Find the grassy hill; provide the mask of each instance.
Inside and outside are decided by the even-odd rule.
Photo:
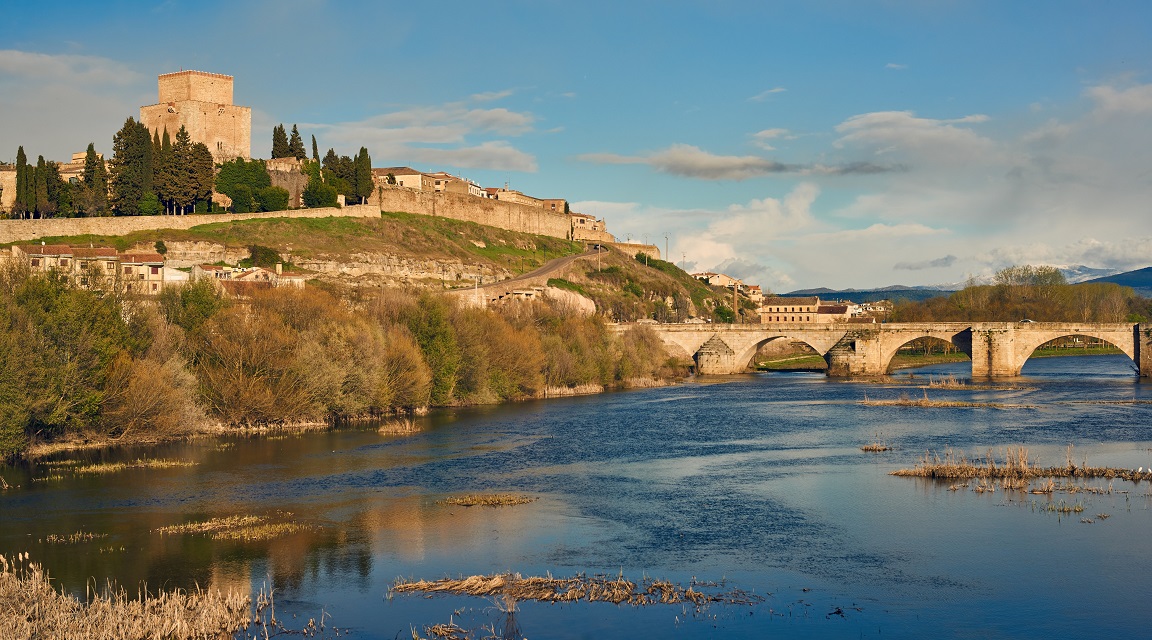
[[[184,242],[206,242],[221,245],[243,255],[252,245],[271,248],[300,265],[319,260],[352,265],[376,261],[385,256],[417,261],[435,261],[477,267],[500,278],[513,277],[536,269],[549,260],[585,252],[584,244],[551,237],[526,234],[451,219],[403,213],[382,213],[379,218],[282,218],[247,220],[226,220],[182,230],[165,229],[140,231],[121,236],[93,235],[45,238],[46,243],[109,246],[122,250],[162,242],[171,247]],[[594,299],[600,312],[619,321],[652,318],[662,321],[681,321],[693,316],[721,321],[731,317],[731,292],[704,284],[669,262],[651,259],[646,263],[616,249],[602,254],[598,269],[595,258],[576,260],[548,283]],[[318,279],[333,284],[379,285],[379,281],[365,282],[341,272],[316,274]],[[444,285],[439,278],[426,281],[404,279],[405,283],[438,288]],[[752,321],[751,304],[741,298],[746,321]],[[458,286],[472,286],[471,280],[463,279]]]

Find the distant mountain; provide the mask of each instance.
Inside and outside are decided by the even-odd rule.
[[[834,290],[827,288],[820,288],[799,290],[781,295],[794,297],[805,296],[818,296],[825,300],[846,300],[858,303],[871,302],[882,300],[898,300],[919,301],[947,294],[951,292],[931,287],[912,287],[896,285],[877,289],[865,290],[852,289]]]
[[[1144,297],[1152,297],[1152,267],[1147,267],[1137,270],[1094,278],[1086,281],[1091,283],[1106,282],[1114,283],[1124,286],[1133,288],[1136,293]]]
[[[823,299],[830,300],[837,299],[855,302],[871,302],[884,299],[918,301],[940,296],[945,296],[962,289],[969,284],[986,285],[994,283],[994,277],[990,275],[973,277],[962,282],[946,283],[934,285],[912,286],[897,285],[865,290],[851,288],[840,290],[836,290],[825,287],[799,290],[780,295],[787,296],[819,296]],[[1116,269],[1093,268],[1082,265],[1057,266],[1069,284],[1076,284],[1084,282],[1113,282],[1134,288],[1137,294],[1147,297],[1152,297],[1152,267],[1130,272],[1123,273]],[[1127,278],[1124,283],[1114,278]]]

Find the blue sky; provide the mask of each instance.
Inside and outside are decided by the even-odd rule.
[[[567,197],[576,210],[605,217],[614,234],[671,246],[670,257],[690,269],[721,270],[779,292],[822,285],[835,288],[956,282],[1013,264],[1053,264],[1130,269],[1152,265],[1152,4],[1145,2],[722,2],[326,2],[317,0],[187,1],[8,5],[0,32],[0,159],[12,160],[19,144],[31,155],[61,160],[92,142],[105,153],[122,122],[156,100],[156,75],[184,68],[234,75],[236,103],[253,107],[253,156],[269,156],[272,126],[282,122],[347,155],[367,145],[376,166],[402,165],[457,173],[489,186],[508,185],[537,197]]]

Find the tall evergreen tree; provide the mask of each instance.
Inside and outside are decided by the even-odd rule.
[[[273,129],[273,141],[271,157],[273,159],[288,157],[292,155],[289,149],[289,144],[287,135],[282,123]]]
[[[13,208],[13,214],[21,218],[25,217],[32,211],[34,198],[32,185],[33,175],[27,161],[27,157],[22,146],[18,147],[16,166],[16,196]]]
[[[34,173],[34,200],[36,217],[43,218],[49,217],[55,210],[53,203],[51,203],[49,198],[48,183],[49,174],[44,157],[40,154]]]
[[[153,189],[163,207],[164,213],[172,213],[175,186],[178,179],[177,174],[179,170],[176,159],[173,154],[171,140],[165,127],[162,139],[158,137],[154,139],[153,176]]]
[[[153,180],[152,137],[145,126],[129,117],[121,129],[113,137],[113,150],[109,179],[112,194],[109,202],[115,211],[122,215],[137,215],[141,213],[140,204],[145,195],[152,192]]]
[[[81,205],[86,216],[102,216],[107,213],[108,203],[108,181],[106,169],[103,162],[97,155],[94,149],[94,144],[90,143],[87,148],[84,171],[82,175],[83,191],[83,201]]]
[[[214,182],[215,164],[211,151],[203,142],[197,142],[192,145],[189,161],[190,176],[194,198],[192,202],[207,201],[210,206]]]
[[[365,203],[367,199],[372,193],[374,187],[372,178],[371,159],[365,146],[361,148],[354,161],[354,181],[353,183],[354,195],[359,198],[361,204]]]
[[[173,204],[179,208],[179,213],[184,214],[187,207],[194,206],[197,196],[197,185],[193,183],[192,168],[192,146],[190,135],[184,126],[181,126],[172,145],[172,152],[174,168],[171,190]]]
[[[318,147],[316,139],[314,135],[311,136],[312,148],[312,159],[318,162],[320,159],[318,152]]]
[[[289,142],[289,156],[295,157],[298,160],[302,160],[307,159],[307,154],[300,134],[296,125],[294,123]]]

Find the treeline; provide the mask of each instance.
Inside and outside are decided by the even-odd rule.
[[[238,427],[370,417],[437,406],[494,403],[540,396],[547,387],[614,386],[639,378],[669,378],[687,372],[668,357],[657,335],[645,327],[616,336],[600,318],[579,316],[547,303],[512,305],[498,311],[462,307],[439,295],[388,290],[348,301],[316,288],[263,290],[241,305],[223,298],[208,279],[166,290],[154,302],[125,298],[115,291],[79,289],[66,278],[11,266],[0,275],[0,457],[19,455],[32,442],[79,435],[131,440],[173,437],[213,422]]]
[[[289,206],[289,193],[281,187],[272,186],[264,161],[239,158],[217,166],[207,145],[193,141],[183,125],[171,139],[168,131],[150,133],[146,126],[130,117],[113,138],[113,156],[106,164],[95,152],[94,145],[89,143],[81,176],[67,180],[61,176],[61,164],[39,157],[35,165],[30,164],[22,145],[18,148],[16,162],[16,195],[10,218],[90,217],[116,215],[147,215],[201,213],[213,212],[213,192],[223,193],[231,199],[233,213],[286,210]],[[337,207],[337,195],[344,195],[347,201],[365,202],[373,190],[371,159],[366,148],[362,146],[356,157],[338,156],[332,148],[321,162],[315,137],[312,137],[313,159],[309,162],[297,127],[293,124],[291,140],[281,124],[274,128],[272,158],[293,157],[304,161],[303,168],[309,179],[302,196],[305,207]]]
[[[1068,284],[1060,271],[1052,267],[1014,266],[998,272],[992,285],[970,285],[955,293],[918,302],[902,302],[895,305],[890,320],[900,322],[937,321],[988,322],[1014,322],[1025,319],[1036,321],[1066,322],[1070,321],[1108,323],[1115,322],[1144,322],[1152,318],[1152,300],[1138,296],[1129,288],[1111,283],[1096,283]]]

